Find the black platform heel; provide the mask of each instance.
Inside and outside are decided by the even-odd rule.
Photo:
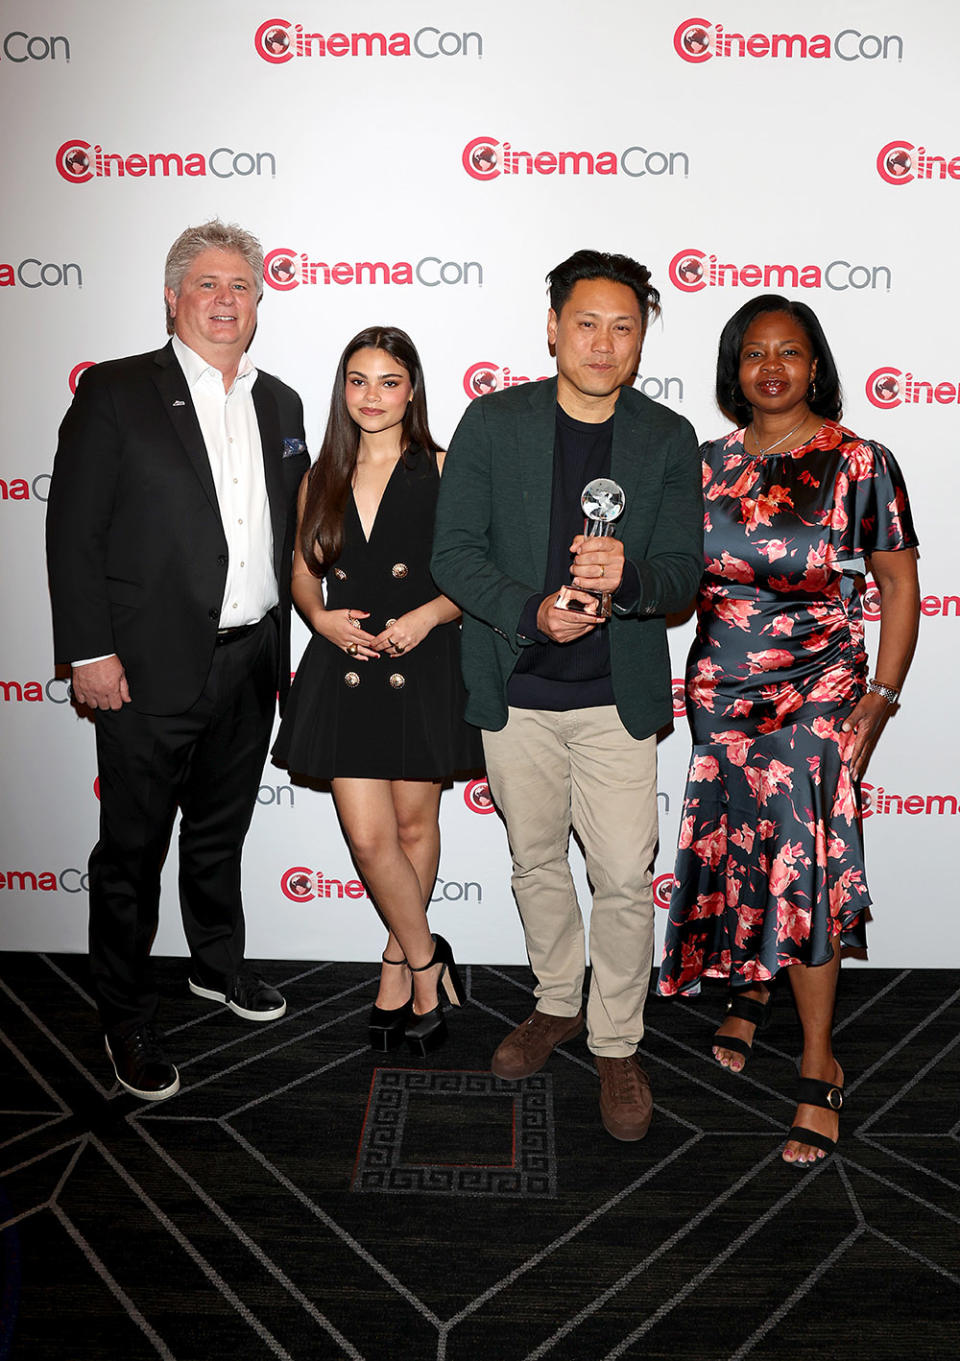
[[[461,1006],[465,993],[449,943],[440,935],[432,935],[435,947],[433,957],[427,965],[417,968],[410,966],[412,973],[423,972],[439,964],[442,966],[438,980],[438,1001],[436,1007],[420,1016],[411,1007],[410,1016],[404,1030],[405,1039],[414,1053],[424,1056],[440,1047],[446,1040],[448,1033],[441,993],[441,983],[452,1005]]]
[[[374,1005],[371,1010],[369,1018],[369,1042],[372,1049],[381,1052],[389,1052],[403,1044],[405,1028],[412,1010],[413,991],[411,979],[411,996],[400,1008],[384,1009]],[[383,955],[381,960],[386,964],[399,967],[406,963],[406,959],[392,960]]]

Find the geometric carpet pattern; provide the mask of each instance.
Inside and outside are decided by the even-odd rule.
[[[138,1102],[113,1086],[81,956],[0,954],[0,1361],[346,1361],[673,1361],[955,1357],[960,1313],[960,975],[954,970],[844,970],[838,998],[835,1047],[846,1074],[840,1152],[811,1170],[788,1168],[778,1157],[793,1111],[799,1031],[788,988],[777,990],[774,1019],[739,1078],[717,1067],[708,1051],[723,999],[715,987],[694,1000],[649,999],[642,1059],[653,1084],[656,1114],[645,1141],[619,1144],[599,1124],[597,1076],[582,1036],[556,1052],[543,1072],[519,1084],[504,1083],[488,1073],[489,1056],[504,1033],[532,1010],[532,978],[525,968],[467,967],[467,1004],[448,1013],[451,1041],[428,1059],[371,1053],[364,1034],[378,970],[369,964],[260,962],[255,967],[289,999],[285,1018],[257,1027],[187,993],[185,960],[158,960],[162,1025],[181,1074],[180,1094],[155,1106]]]

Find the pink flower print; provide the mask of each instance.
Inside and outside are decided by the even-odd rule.
[[[709,755],[700,755],[694,754],[691,760],[689,778],[691,782],[699,782],[703,781],[712,782],[719,773],[719,764],[716,757]]]
[[[798,859],[802,865],[808,863],[807,858],[802,855],[802,842],[792,843],[788,841],[782,846],[772,862],[768,876],[769,892],[776,897],[781,897],[790,885],[799,878],[800,872],[795,866]]]
[[[713,576],[742,583],[748,583],[754,581],[755,573],[748,563],[741,559],[732,556],[728,551],[724,550],[719,560],[715,559],[707,564],[707,569]]]
[[[821,759],[819,755],[807,757],[808,766],[811,779],[815,785],[819,786],[821,782]]]
[[[833,506],[820,517],[820,522],[824,527],[843,532],[849,523],[844,502],[849,493],[849,481],[842,471],[837,478],[835,486]]]
[[[725,818],[722,818],[719,826],[693,843],[692,850],[702,862],[715,870],[722,861],[726,854],[727,835]]]
[[[852,900],[854,888],[862,896],[863,890],[860,883],[862,876],[860,870],[846,869],[830,888],[829,893],[829,905],[830,915],[835,918],[839,916],[843,908]]]
[[[848,765],[844,764],[841,768],[834,800],[831,812],[831,817],[843,817],[849,826],[857,819],[858,811]]]
[[[828,838],[827,852],[831,858],[842,859],[847,854],[848,848],[847,843],[836,833],[831,831]]]
[[[734,765],[741,767],[746,763],[752,744],[752,739],[747,735],[735,730],[725,732],[711,733],[713,743],[726,745],[726,758]]]
[[[844,451],[847,465],[847,474],[850,480],[855,481],[867,480],[873,477],[875,472],[875,460],[874,453],[868,444],[860,442],[848,445]]]
[[[757,927],[762,923],[765,914],[763,907],[751,908],[742,905],[738,914],[738,921],[734,936],[734,941],[737,946],[743,948],[755,932]]]
[[[787,555],[787,545],[785,539],[769,539],[763,544],[758,546],[758,551],[766,557],[771,564]]]
[[[696,674],[688,678],[686,688],[688,700],[695,706],[714,712],[715,689],[718,683],[717,679],[722,672],[720,667],[708,658],[698,661]]]
[[[761,720],[757,726],[759,733],[770,733],[782,727],[785,717],[803,707],[804,697],[789,681],[777,686],[761,687],[761,694],[764,701],[774,705],[774,716]]]
[[[734,717],[745,716],[749,715],[753,707],[752,701],[745,698],[738,698],[727,710],[730,716]]]
[[[729,841],[733,844],[744,850],[748,855],[752,853],[755,837],[755,830],[744,822],[739,829],[736,829],[729,833]]]
[[[784,649],[768,649],[760,652],[747,652],[747,657],[750,663],[748,674],[755,675],[764,672],[790,666],[794,663],[793,654]]]
[[[773,485],[768,492],[756,498],[743,497],[741,501],[741,520],[745,527],[745,533],[749,534],[762,525],[770,527],[773,517],[779,513],[782,507],[794,508],[788,489],[778,485]]]
[[[811,689],[809,695],[810,701],[814,703],[838,703],[848,697],[852,689],[852,679],[844,665],[831,668],[822,675]]]
[[[791,636],[796,621],[791,617],[783,612],[775,617],[772,623],[769,627],[769,631],[776,636]]]
[[[690,919],[700,919],[722,915],[725,905],[725,898],[722,892],[717,891],[711,894],[702,894],[698,895],[695,905],[690,911]]]
[[[692,845],[693,839],[694,816],[692,814],[682,818],[678,842],[678,849],[687,849]]]
[[[719,598],[715,602],[714,607],[717,617],[731,626],[750,633],[750,619],[760,612],[749,601]]]
[[[768,982],[772,976],[769,970],[757,959],[745,960],[741,973],[743,979],[747,982]]]
[[[776,834],[777,830],[777,824],[773,821],[769,819],[760,819],[757,824],[756,831],[761,840],[768,839]]]
[[[816,736],[824,740],[828,740],[838,744],[838,734],[835,719],[817,716],[811,725],[811,732]]]
[[[794,769],[774,758],[765,770],[748,767],[744,768],[744,774],[751,789],[761,804],[765,804],[770,797],[780,792],[781,787],[792,790],[793,786],[791,776]]]
[[[810,911],[781,897],[777,901],[777,937],[779,943],[789,939],[799,944],[808,938],[810,927]]]
[[[681,951],[680,986],[682,987],[683,981],[693,977],[698,977],[702,971],[703,959],[703,949],[695,946],[690,940],[682,942]]]

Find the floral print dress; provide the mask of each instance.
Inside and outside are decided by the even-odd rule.
[[[662,995],[697,991],[701,976],[728,978],[734,987],[771,979],[782,966],[826,963],[838,933],[844,945],[865,945],[864,913],[870,902],[864,872],[858,786],[848,766],[855,735],[842,733],[841,724],[865,691],[867,664],[858,579],[866,553],[908,549],[916,544],[902,476],[889,451],[827,420],[811,441],[794,451],[756,458],[745,453],[743,429],[703,446],[706,568],[697,600],[698,630],[687,662],[686,696],[693,743],[659,988]]]

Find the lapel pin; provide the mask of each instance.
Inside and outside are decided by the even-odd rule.
[[[178,399],[173,402],[173,407],[181,407],[187,404],[182,400]]]

